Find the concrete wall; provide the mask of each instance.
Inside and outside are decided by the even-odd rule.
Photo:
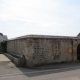
[[[35,38],[31,37],[33,38],[29,38],[19,39],[9,40],[7,43],[7,53],[24,54],[26,59],[26,66],[30,67],[32,66],[36,66],[45,64],[49,64],[59,62],[67,62],[75,60],[74,61],[78,60],[75,58],[77,57],[73,55],[73,53],[76,54],[76,53],[73,48],[77,47],[76,43],[78,44],[80,41],[78,41],[78,42],[74,40],[74,41],[71,39],[63,38],[59,39],[61,38],[57,39],[59,38]],[[73,45],[72,43],[73,41]],[[76,47],[73,47],[74,46]]]

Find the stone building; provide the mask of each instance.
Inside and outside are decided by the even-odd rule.
[[[1,32],[0,34],[0,52],[4,51],[3,50],[3,48],[2,43],[8,39],[6,35],[3,35]]]
[[[55,36],[39,35],[29,35],[20,37],[10,40],[7,41],[7,52],[8,54],[13,56],[16,57],[13,55],[17,55],[19,56],[23,54],[25,58],[25,62],[26,66],[30,67],[46,64],[57,63],[64,62],[79,61],[80,59],[80,35],[79,33],[77,37],[63,36]]]

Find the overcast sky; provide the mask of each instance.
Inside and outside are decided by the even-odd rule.
[[[6,35],[9,37],[7,38],[12,38],[25,35],[33,34],[50,35],[72,36],[76,36],[80,31],[80,0],[0,0],[0,32],[1,32]]]

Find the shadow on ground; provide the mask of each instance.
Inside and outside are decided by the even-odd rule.
[[[28,68],[17,67],[21,70],[22,73],[28,77],[32,77],[39,76],[43,75],[56,73],[68,71],[79,69],[80,69],[80,62],[75,62],[77,63],[66,63],[56,64],[48,65],[37,67],[33,67],[32,69]]]

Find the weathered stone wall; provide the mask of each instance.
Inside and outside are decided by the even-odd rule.
[[[63,62],[72,61],[72,40],[68,39],[58,39],[50,38],[52,39],[44,38],[41,39],[37,38],[39,39],[34,39],[34,46],[33,61],[34,66],[35,65],[48,64],[58,62]]]
[[[24,55],[26,59],[26,65],[30,66],[29,65],[31,66],[32,64],[31,60],[32,62],[33,49],[32,43],[30,38],[30,40],[28,39],[20,39],[18,40],[13,40],[7,41],[7,53],[11,54],[9,53],[18,54],[24,54]]]
[[[77,48],[80,43],[80,39],[73,39],[73,61],[76,61],[77,59]]]
[[[26,66],[28,66],[28,67],[40,65],[54,63],[58,62],[62,62],[73,61],[74,59],[76,60],[76,58],[75,58],[74,58],[73,54],[74,50],[73,52],[73,46],[75,46],[76,42],[71,39],[63,38],[37,38],[31,37],[33,38],[27,38],[19,39],[9,40],[7,43],[7,52],[9,53],[24,54],[26,59]],[[73,42],[74,44],[71,43]]]
[[[65,62],[66,61],[72,61],[72,40],[68,39],[64,39],[62,40],[61,41],[61,54],[60,58],[62,58],[60,60]]]

